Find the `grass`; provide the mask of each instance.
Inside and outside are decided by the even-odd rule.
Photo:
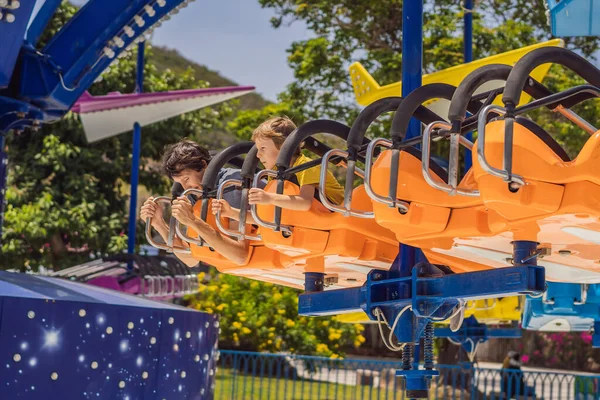
[[[393,388],[380,388],[369,386],[359,386],[322,382],[316,382],[299,379],[295,380],[290,377],[274,378],[260,377],[260,373],[255,376],[241,374],[231,369],[220,369],[216,377],[215,400],[228,399],[252,399],[260,400],[264,399],[307,400],[323,400],[327,399],[354,400],[364,399],[375,400],[389,400],[402,399],[402,391],[398,390],[394,393]]]

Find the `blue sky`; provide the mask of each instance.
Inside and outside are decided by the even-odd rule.
[[[270,100],[275,100],[278,93],[284,90],[285,86],[293,80],[293,74],[287,63],[287,49],[293,41],[304,39],[310,36],[310,31],[302,24],[297,22],[288,27],[283,27],[276,30],[271,27],[269,20],[274,14],[270,9],[261,9],[258,0],[197,0],[189,5],[154,32],[152,43],[176,49],[185,57],[218,72],[241,85],[254,85],[258,93]],[[74,0],[73,4],[82,5],[87,0]]]
[[[270,10],[261,8],[257,0],[197,0],[154,32],[153,43],[177,49],[186,57],[217,71],[240,84],[256,86],[259,93],[272,101],[293,79],[293,74],[287,63],[287,49],[293,41],[309,37],[310,33],[303,24],[297,23],[276,30],[271,27],[269,20],[275,14]]]

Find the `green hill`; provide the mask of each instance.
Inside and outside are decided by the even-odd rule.
[[[191,67],[194,70],[196,79],[206,81],[210,83],[211,87],[234,86],[239,84],[222,76],[217,72],[187,59],[174,49],[152,45],[153,54],[150,60],[160,70],[170,69],[177,72],[182,72]],[[259,109],[268,104],[267,100],[257,93],[250,93],[239,98],[240,102],[240,109]]]

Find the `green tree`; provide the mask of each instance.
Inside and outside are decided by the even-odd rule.
[[[7,142],[9,156],[8,203],[2,241],[1,268],[35,268],[40,265],[55,267],[71,265],[87,259],[91,253],[103,253],[119,251],[125,248],[127,238],[125,234],[130,175],[132,135],[127,133],[92,144],[87,143],[77,115],[68,114],[65,118],[54,124],[43,126],[40,130],[9,134]],[[164,146],[187,136],[206,144],[211,142],[211,132],[223,126],[221,120],[232,113],[231,103],[224,104],[184,115],[143,128],[142,155],[139,183],[154,193],[163,193],[168,190],[168,183],[158,170],[156,163]],[[209,83],[195,80],[192,70],[177,74],[169,70],[159,72],[149,61],[145,66],[144,90],[149,92],[206,87]],[[135,54],[122,59],[102,75],[104,79],[90,88],[90,92],[95,95],[116,91],[127,93],[134,91],[135,79]],[[76,7],[64,1],[43,36],[43,41],[48,40],[76,11]],[[140,241],[144,230],[138,229]],[[147,55],[152,59],[152,52],[150,48]]]
[[[335,358],[343,356],[345,348],[359,347],[365,340],[360,333],[364,330],[361,325],[340,323],[336,318],[322,317],[317,318],[297,316],[299,291],[281,286],[240,278],[229,274],[213,274],[201,285],[199,294],[190,297],[190,307],[200,310],[219,314],[221,330],[219,347],[251,351],[288,352],[299,354],[311,354]]]
[[[284,102],[273,104],[268,104],[262,108],[257,110],[250,110],[240,111],[237,115],[235,119],[228,123],[228,130],[231,132],[241,140],[250,140],[253,130],[264,121],[275,116],[287,116],[293,120],[298,126],[306,121],[305,117],[296,109],[291,104]]]

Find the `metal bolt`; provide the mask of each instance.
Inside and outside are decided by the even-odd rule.
[[[514,193],[515,192],[516,192],[520,189],[522,185],[516,182],[510,182],[509,185],[509,190]]]

